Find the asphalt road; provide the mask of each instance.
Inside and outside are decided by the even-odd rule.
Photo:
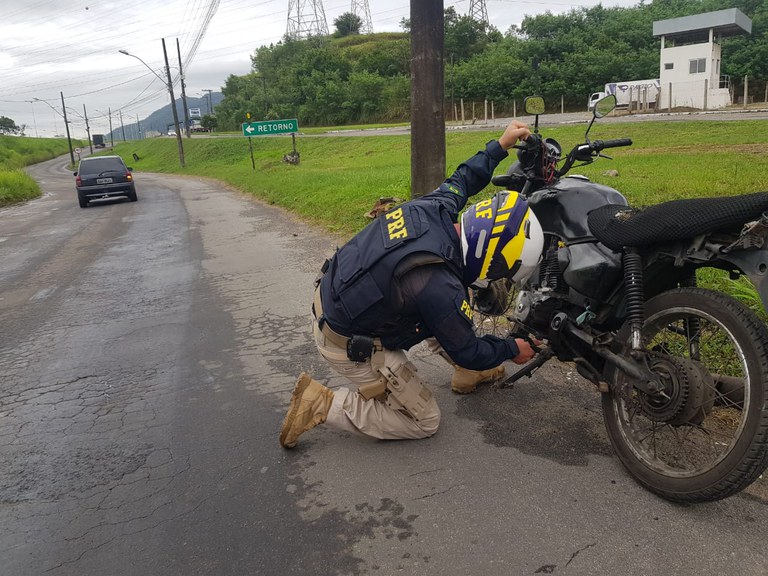
[[[768,565],[764,539],[768,529],[766,480],[725,501],[688,507],[666,503],[635,484],[612,455],[603,426],[597,393],[567,366],[548,365],[510,390],[483,389],[466,397],[449,392],[450,367],[420,347],[412,352],[424,379],[430,382],[444,413],[440,431],[430,440],[381,443],[320,427],[303,436],[293,452],[278,447],[278,431],[296,375],[305,370],[334,387],[344,383],[323,365],[310,339],[308,309],[315,272],[336,241],[326,234],[212,181],[137,173],[138,203],[113,201],[83,210],[78,207],[72,179],[60,159],[31,168],[46,193],[43,198],[0,212],[0,575],[53,575],[442,575],[595,574],[764,575]]]

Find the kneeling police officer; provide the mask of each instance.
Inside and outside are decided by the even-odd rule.
[[[435,192],[396,207],[379,217],[334,254],[325,265],[313,298],[314,336],[319,352],[333,368],[357,386],[356,392],[343,387],[333,391],[303,373],[297,381],[281,431],[280,442],[284,448],[294,448],[301,434],[323,422],[334,427],[380,439],[417,439],[432,436],[438,429],[441,412],[429,388],[423,384],[404,351],[423,340],[455,366],[451,389],[459,393],[471,392],[481,383],[494,381],[504,376],[503,362],[509,359],[523,365],[535,355],[529,343],[519,338],[476,337],[466,288],[502,278],[521,281],[531,273],[538,262],[543,242],[541,227],[522,196],[505,191],[472,206],[457,220],[468,199],[487,186],[499,162],[508,156],[507,150],[531,133],[525,124],[513,120],[498,140],[494,141],[461,165]]]

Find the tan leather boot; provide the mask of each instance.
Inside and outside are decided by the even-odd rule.
[[[502,365],[495,368],[479,371],[469,370],[456,365],[454,374],[452,378],[451,385],[452,391],[461,394],[465,394],[473,392],[479,384],[493,382],[503,377],[505,373],[505,367]]]
[[[333,399],[333,391],[314,380],[307,373],[302,373],[297,380],[291,399],[289,409],[281,428],[280,443],[283,448],[293,448],[296,444],[299,436],[317,425],[325,422]]]

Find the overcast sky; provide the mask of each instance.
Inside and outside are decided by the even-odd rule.
[[[122,111],[124,122],[129,123],[146,116],[170,102],[166,86],[138,59],[118,53],[122,49],[140,58],[161,77],[165,74],[161,39],[165,38],[171,67],[178,66],[176,43],[178,37],[185,70],[187,96],[200,96],[206,88],[218,92],[230,74],[241,75],[250,71],[250,56],[257,47],[279,41],[286,32],[289,4],[312,5],[312,0],[131,0],[3,0],[0,15],[0,115],[12,118],[18,125],[27,124],[27,135],[46,137],[64,133],[60,92],[64,94],[73,136],[85,138],[83,105],[87,110],[92,133],[108,132],[108,109],[112,109],[114,126],[118,125],[117,110]],[[531,0],[485,0],[490,22],[504,33],[512,24],[519,24],[524,16],[550,11],[558,14],[576,7],[600,4],[600,0],[554,0],[538,2]],[[374,32],[399,31],[401,19],[409,16],[409,0],[368,0]],[[333,31],[333,20],[351,9],[353,0],[316,0],[323,5],[329,29]],[[444,6],[454,6],[460,15],[469,12],[470,0],[445,0]],[[603,6],[630,6],[639,3],[634,0],[605,0]]]

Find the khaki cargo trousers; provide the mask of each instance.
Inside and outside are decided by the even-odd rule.
[[[417,421],[404,409],[397,409],[383,399],[365,399],[357,390],[353,391],[343,387],[335,390],[333,399],[326,423],[332,427],[381,439],[419,439],[429,437],[437,431],[440,420],[440,410],[430,391]],[[384,349],[376,353],[374,357],[363,362],[356,362],[349,359],[346,350],[328,338],[319,327],[317,320],[313,320],[314,337],[318,350],[334,370],[358,387],[380,382],[384,378],[383,373],[400,373],[408,358],[403,350],[392,350]],[[395,386],[412,387],[405,392],[418,393],[424,384],[416,377],[411,380],[399,379]]]

